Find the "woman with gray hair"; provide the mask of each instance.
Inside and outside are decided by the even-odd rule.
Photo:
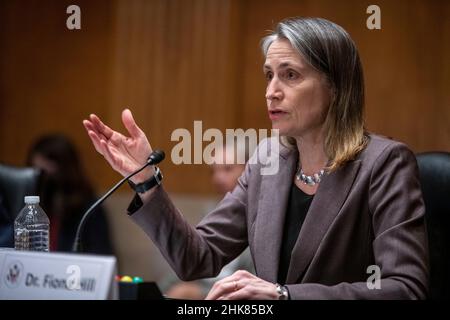
[[[128,210],[129,215],[154,241],[180,278],[187,280],[216,276],[221,268],[249,246],[251,251],[257,276],[241,270],[215,284],[208,295],[207,299],[421,299],[426,297],[428,289],[428,252],[424,219],[425,212],[414,155],[404,144],[369,133],[363,128],[364,88],[362,68],[356,46],[345,30],[330,21],[317,18],[294,18],[281,21],[274,32],[262,40],[265,61],[263,69],[267,81],[266,96],[268,113],[274,129],[279,129],[280,139],[267,139],[260,143],[258,149],[278,150],[260,161],[249,161],[236,187],[195,228],[190,226],[174,206],[161,185],[139,190]],[[129,110],[124,110],[122,120],[130,135],[126,137],[108,127],[95,115],[84,121],[84,125],[97,151],[102,154],[114,169],[125,176],[143,165],[152,150],[146,136],[136,124]],[[135,184],[154,185],[153,167],[133,178]],[[272,175],[261,175],[262,163],[279,161],[278,172]]]

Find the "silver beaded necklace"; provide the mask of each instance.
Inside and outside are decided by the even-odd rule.
[[[303,183],[310,186],[313,186],[319,183],[320,183],[322,177],[325,171],[324,170],[324,169],[321,170],[317,173],[312,174],[314,175],[306,175],[303,171],[300,165],[296,173],[296,179],[301,181]]]

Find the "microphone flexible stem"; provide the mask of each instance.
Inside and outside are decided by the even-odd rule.
[[[86,211],[81,220],[78,226],[72,250],[74,252],[81,252],[82,250],[81,241],[81,237],[84,230],[85,225],[90,214],[94,209],[102,203],[126,181],[143,170],[148,166],[152,164],[152,161],[147,161],[147,163],[141,167],[141,168],[125,177],[121,180],[112,188],[104,195],[99,199]]]

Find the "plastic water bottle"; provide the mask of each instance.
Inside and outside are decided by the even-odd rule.
[[[39,196],[26,196],[24,200],[26,204],[17,217],[14,224],[15,244],[15,249],[18,250],[43,251],[49,251],[49,228],[50,222],[45,212],[39,205],[40,200]]]

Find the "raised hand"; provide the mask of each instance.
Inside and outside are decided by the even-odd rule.
[[[137,125],[130,110],[126,109],[122,113],[122,121],[129,134],[128,137],[118,132],[113,130],[106,125],[95,115],[91,114],[88,120],[84,120],[83,124],[95,148],[108,162],[114,170],[125,176],[140,168],[146,161],[152,150],[149,142],[143,131]],[[153,173],[153,168],[148,168],[132,178],[134,183],[139,183],[148,179]]]

